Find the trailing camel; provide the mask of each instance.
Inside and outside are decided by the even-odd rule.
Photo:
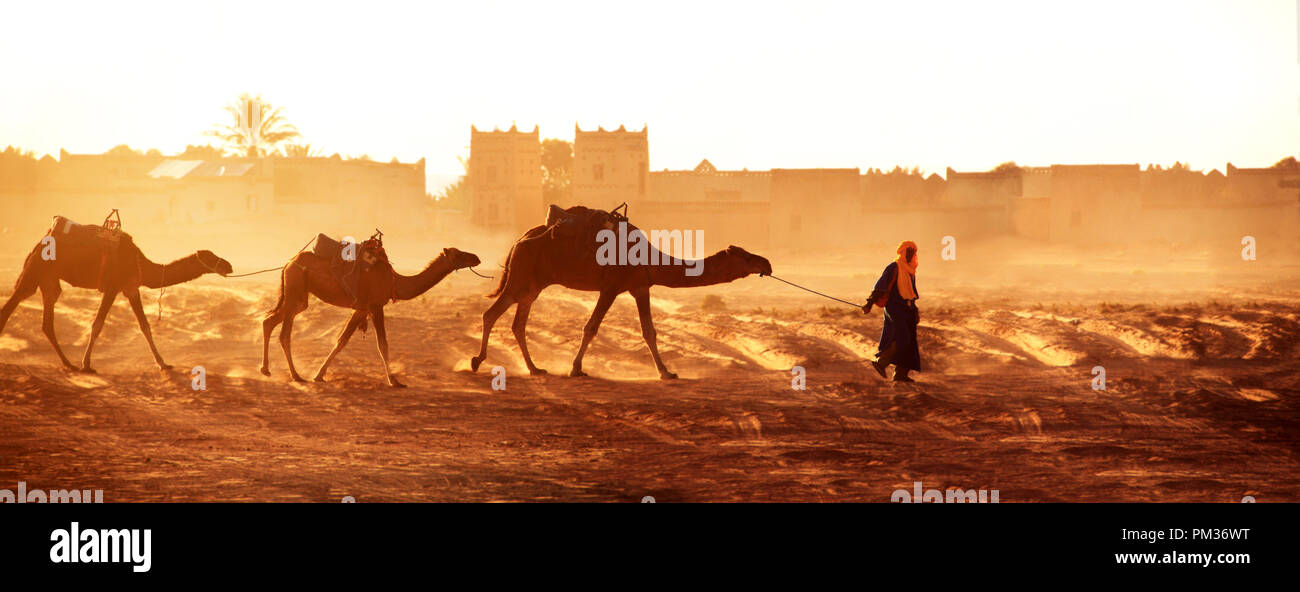
[[[678,376],[665,367],[658,350],[656,332],[651,315],[650,286],[677,288],[698,287],[730,282],[754,274],[772,274],[770,261],[733,245],[701,260],[680,261],[666,265],[603,265],[597,260],[596,233],[601,230],[613,231],[615,223],[625,223],[626,218],[605,211],[576,206],[567,210],[553,209],[547,225],[538,226],[526,232],[511,248],[502,278],[494,291],[486,296],[497,298],[484,314],[481,350],[469,361],[474,372],[486,358],[491,329],[499,317],[512,305],[517,305],[512,329],[529,372],[535,376],[547,373],[533,363],[526,342],[526,326],[532,303],[546,287],[557,284],[568,288],[599,293],[594,310],[584,327],[582,341],[572,365],[570,376],[586,376],[582,369],[583,358],[606,313],[619,293],[629,292],[637,304],[643,336],[661,379],[673,379]],[[668,258],[651,247],[656,262]],[[626,235],[641,232],[629,224]],[[696,276],[687,270],[700,270]]]
[[[28,255],[15,285],[14,293],[0,310],[0,333],[19,304],[40,289],[44,307],[42,329],[65,368],[94,373],[91,364],[92,349],[102,329],[110,309],[118,294],[122,294],[128,301],[158,367],[165,370],[170,368],[159,353],[143,308],[139,287],[162,288],[187,282],[209,273],[224,275],[232,273],[232,265],[210,251],[201,250],[167,264],[151,262],[134,243],[132,237],[107,221],[105,226],[79,225],[61,216],[56,216],[45,236]],[[75,287],[99,290],[103,296],[92,326],[80,368],[72,364],[62,351],[55,334],[54,320],[55,304],[62,291],[62,281]]]
[[[364,242],[354,259],[342,259],[339,244],[321,234],[315,251],[301,251],[283,268],[278,302],[263,320],[263,353],[261,373],[269,376],[269,343],[272,332],[277,325],[282,325],[279,338],[293,381],[303,381],[292,360],[291,339],[294,317],[308,307],[308,293],[331,305],[353,309],[353,313],[340,332],[335,345],[314,376],[315,381],[324,382],[327,368],[358,328],[365,328],[367,317],[374,323],[376,341],[388,384],[394,387],[405,387],[394,376],[389,366],[384,307],[389,302],[413,299],[426,292],[455,270],[479,265],[480,261],[474,254],[447,247],[419,273],[407,277],[395,272],[383,252],[381,243]]]

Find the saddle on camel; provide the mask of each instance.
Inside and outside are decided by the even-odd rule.
[[[352,296],[354,301],[351,308],[362,310],[368,308],[370,303],[366,299],[371,294],[359,291],[361,277],[373,269],[388,277],[390,288],[395,287],[395,272],[389,260],[382,241],[383,233],[377,229],[375,233],[368,239],[358,244],[336,240],[320,232],[314,240],[311,252],[322,259],[329,262],[329,269],[346,292]],[[392,301],[397,301],[391,289],[388,298]]]
[[[208,273],[227,275],[233,271],[230,263],[205,249],[167,264],[157,264],[145,257],[129,234],[122,230],[120,216],[115,208],[101,225],[82,225],[62,216],[55,216],[45,235],[27,256],[11,297],[0,310],[0,333],[19,304],[40,289],[45,311],[41,328],[66,368],[91,372],[91,352],[113,303],[119,293],[126,297],[157,365],[162,369],[171,368],[163,360],[155,345],[139,292],[140,287],[161,288],[189,281]],[[98,312],[93,320],[81,367],[75,367],[63,353],[54,332],[54,308],[62,289],[62,281],[79,288],[95,289],[103,294]]]
[[[730,282],[754,274],[771,274],[771,262],[733,245],[701,260],[687,261],[656,252],[650,260],[672,263],[612,265],[601,264],[597,259],[599,233],[627,222],[626,204],[609,212],[577,205],[566,209],[550,206],[546,225],[534,227],[517,240],[510,250],[503,274],[496,289],[486,296],[497,299],[483,314],[483,330],[480,352],[470,360],[471,370],[476,370],[486,358],[491,329],[499,317],[511,306],[517,304],[512,330],[529,372],[536,375],[547,373],[534,364],[527,347],[526,326],[532,303],[546,287],[556,284],[572,289],[598,292],[599,296],[591,316],[584,327],[582,341],[572,365],[570,376],[587,376],[582,367],[583,358],[606,313],[618,295],[625,292],[632,295],[637,304],[643,337],[661,378],[670,379],[678,377],[664,366],[657,345],[657,335],[651,315],[649,292],[651,286],[664,286],[672,288],[704,286]],[[639,231],[628,223],[628,236]],[[701,273],[688,273],[688,268]]]
[[[269,376],[269,340],[276,326],[280,326],[280,341],[293,381],[303,380],[296,370],[291,353],[292,328],[295,316],[308,308],[308,293],[331,305],[352,309],[353,313],[342,329],[333,348],[316,373],[314,380],[323,383],[326,370],[357,329],[366,330],[368,320],[374,324],[376,341],[389,386],[402,387],[390,368],[383,306],[391,302],[412,299],[426,292],[455,270],[477,265],[481,262],[474,254],[447,247],[418,274],[407,276],[396,273],[383,247],[382,232],[377,232],[361,244],[343,243],[322,234],[318,235],[311,250],[304,248],[283,267],[279,296],[275,307],[263,319],[263,356],[260,372]]]

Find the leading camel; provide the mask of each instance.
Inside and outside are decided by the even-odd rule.
[[[46,235],[27,256],[12,295],[0,310],[0,333],[18,305],[40,288],[44,307],[42,329],[66,369],[94,372],[91,366],[91,352],[116,296],[120,293],[126,297],[158,367],[165,370],[170,368],[158,352],[142,304],[139,287],[162,288],[190,281],[208,273],[226,275],[232,272],[232,264],[205,249],[167,264],[158,264],[149,260],[134,243],[130,235],[120,231],[110,231],[98,226],[80,225],[57,215]],[[94,319],[80,368],[72,364],[62,351],[55,334],[54,321],[55,304],[62,291],[61,281],[79,288],[95,289],[104,294]]]
[[[315,382],[323,382],[327,368],[358,328],[364,328],[367,317],[373,320],[376,340],[388,384],[394,387],[405,387],[393,375],[389,367],[388,348],[383,307],[389,301],[414,299],[430,289],[455,270],[478,265],[480,261],[476,255],[447,247],[418,274],[407,276],[396,273],[386,261],[379,262],[363,270],[347,266],[345,272],[337,267],[337,262],[309,251],[299,252],[283,269],[279,298],[275,308],[267,314],[263,322],[263,356],[260,373],[269,376],[269,344],[271,333],[277,325],[282,325],[279,338],[293,381],[300,382],[304,380],[297,372],[291,355],[291,337],[294,317],[307,308],[309,293],[331,305],[353,309],[353,313],[342,329],[334,347],[315,374]],[[356,277],[354,288],[351,283],[350,277]]]
[[[512,305],[517,304],[512,330],[531,375],[547,374],[533,363],[526,344],[526,326],[531,307],[540,292],[550,285],[557,284],[568,288],[599,293],[595,307],[584,328],[582,341],[572,365],[570,377],[587,376],[582,369],[583,357],[610,306],[620,293],[629,292],[638,306],[642,334],[662,380],[678,377],[666,368],[658,352],[656,332],[651,315],[650,286],[677,288],[704,286],[730,282],[754,274],[766,275],[772,273],[770,261],[733,245],[703,259],[668,265],[602,265],[597,262],[594,252],[584,241],[561,237],[555,226],[537,226],[525,233],[511,249],[503,276],[495,290],[487,296],[497,298],[483,315],[483,332],[480,352],[470,360],[474,372],[486,358],[490,332],[497,319]],[[568,211],[584,216],[589,212],[604,219],[606,229],[620,219],[605,212],[576,206]],[[698,275],[689,275],[687,269],[697,269],[701,263],[704,267]],[[627,236],[641,232],[628,224]]]

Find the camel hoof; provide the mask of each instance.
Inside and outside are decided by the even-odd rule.
[[[484,360],[485,359],[481,357],[476,356],[471,359],[471,371],[476,372],[479,367]]]
[[[677,379],[678,375],[675,373],[667,371],[663,371],[660,376],[661,380],[670,380]]]
[[[264,375],[266,376],[270,376],[271,374],[270,369],[264,366],[259,368],[259,372]]]
[[[326,381],[324,377],[319,375],[318,375],[313,378],[313,382],[320,383],[325,383]]]
[[[301,376],[293,375],[295,376],[291,376],[291,382],[294,383],[302,383],[306,382]]]
[[[75,370],[80,373],[93,374],[97,374],[97,371],[88,365],[84,366]]]
[[[408,386],[395,380],[389,380],[389,386],[395,388],[406,388]]]
[[[586,377],[589,375],[582,370],[575,368],[570,373],[569,377]]]
[[[544,369],[538,368],[530,369],[530,375],[537,376],[548,375],[548,372]]]
[[[161,364],[160,366],[159,364],[159,370],[162,371],[168,371],[174,368],[173,367],[172,365],[165,364]]]

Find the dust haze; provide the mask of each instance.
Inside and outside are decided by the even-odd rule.
[[[1151,215],[1111,229],[1125,241],[1070,246],[1015,236],[967,238],[933,223],[924,237],[882,223],[836,239],[842,249],[792,244],[750,246],[716,230],[706,235],[705,253],[736,243],[769,259],[777,276],[853,301],[862,301],[903,236],[921,243],[919,337],[926,367],[915,386],[894,386],[870,370],[881,319],[758,276],[708,288],[651,290],[661,352],[680,380],[659,382],[640,334],[631,298],[619,297],[585,360],[591,378],[564,377],[596,295],[552,286],[535,304],[528,332],[535,361],[553,375],[530,377],[506,322],[497,324],[487,365],[506,368],[507,390],[493,391],[487,371],[468,372],[492,282],[460,270],[416,300],[389,305],[389,335],[395,369],[411,389],[386,388],[371,334],[357,336],[335,363],[329,383],[289,384],[282,356],[273,345],[270,378],[258,375],[262,315],[275,305],[278,271],[239,279],[210,275],[164,292],[143,290],[158,347],[177,371],[158,372],[125,304],[114,307],[96,350],[97,375],[61,371],[42,333],[39,297],[23,303],[0,338],[1,481],[100,486],[111,501],[358,501],[637,500],[649,494],[659,501],[887,501],[891,492],[920,480],[928,487],[1000,489],[1002,502],[1079,501],[1295,501],[1300,265],[1293,223],[1278,211],[1241,220],[1259,229],[1257,260],[1242,261],[1242,228],[1224,228],[1222,216],[1189,226],[1187,216],[1168,215],[1189,234],[1174,238],[1151,231],[1162,223]],[[124,210],[124,227],[153,261],[164,262],[209,248],[244,273],[282,265],[316,234],[369,236],[370,224],[324,226],[279,219],[271,232],[218,222],[188,226],[137,222]],[[448,245],[480,255],[484,275],[497,275],[516,234],[449,224],[434,231],[385,230],[385,246],[397,271],[412,274]],[[295,328],[295,358],[308,369],[324,358],[349,312],[313,300]],[[96,292],[68,287],[59,303],[56,329],[70,355],[79,353],[99,298]],[[14,278],[45,226],[32,220],[5,227],[0,277]],[[187,369],[201,364],[208,371],[207,391],[193,391]],[[103,208],[56,212],[92,224]],[[790,388],[793,366],[807,369],[807,391]],[[1107,390],[1092,389],[1092,367],[1106,367]],[[956,259],[939,257],[945,235],[956,237]]]

